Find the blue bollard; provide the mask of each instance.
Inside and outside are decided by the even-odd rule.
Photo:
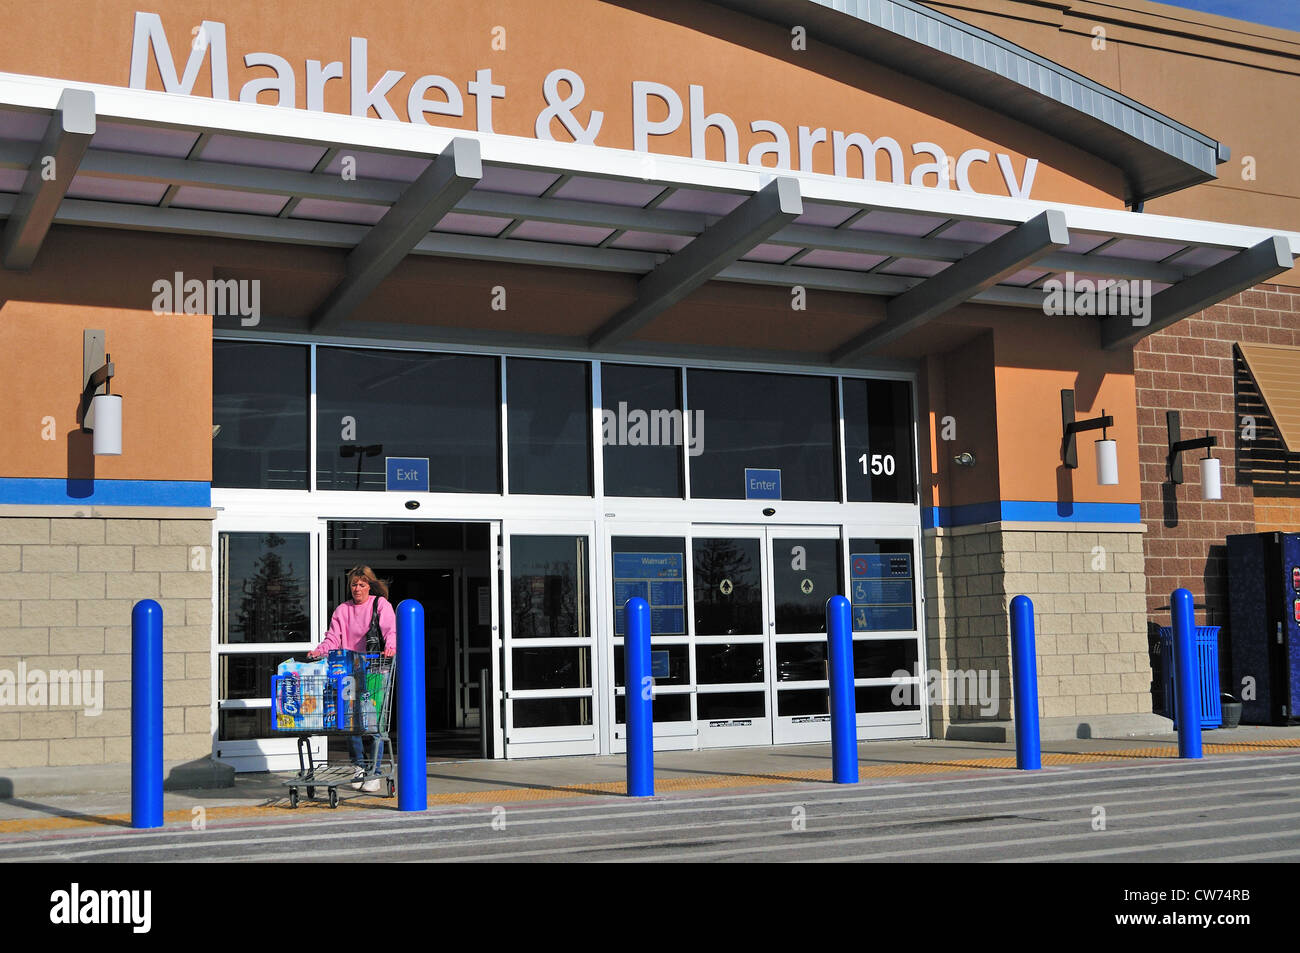
[[[1185,759],[1199,759],[1203,757],[1199,681],[1199,664],[1193,635],[1194,609],[1192,594],[1186,588],[1180,588],[1171,593],[1171,607],[1173,634],[1172,642],[1174,653],[1176,701],[1178,721],[1179,757]]]
[[[398,810],[405,812],[427,811],[426,691],[425,676],[425,624],[423,607],[417,600],[405,599],[397,607],[397,649],[395,669],[400,669],[397,687],[398,725]]]
[[[626,602],[625,655],[626,716],[627,744],[626,763],[628,796],[645,797],[654,796],[652,687],[650,645],[650,615],[648,603],[639,597],[633,597]]]
[[[1021,770],[1041,770],[1041,754],[1036,667],[1036,651],[1032,600],[1023,595],[1018,595],[1011,601],[1011,616],[1015,718],[1014,723],[1015,728],[1017,768]]]
[[[859,783],[859,771],[857,745],[851,606],[847,598],[841,595],[834,595],[827,600],[826,609],[828,639],[828,673],[830,701],[833,783],[850,784]]]
[[[145,599],[136,603],[132,612],[131,796],[132,814],[131,827],[141,829],[163,827],[163,745],[162,741],[163,675],[162,653],[163,613],[157,601]]]

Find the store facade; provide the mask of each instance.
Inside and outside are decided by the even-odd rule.
[[[1025,592],[1038,606],[1042,715],[1057,731],[1156,731],[1168,724],[1151,714],[1141,349],[1190,315],[1290,270],[1300,233],[1132,210],[1212,180],[1229,151],[1215,139],[997,36],[910,2],[838,12],[818,3],[641,4],[570,0],[481,10],[423,4],[335,23],[256,6],[98,4],[53,51],[0,43],[0,211],[6,216],[0,296],[13,343],[3,390],[28,428],[0,480],[1,655],[31,670],[102,673],[102,705],[26,705],[0,714],[0,764],[39,767],[127,761],[129,605],[156,597],[166,616],[168,760],[218,759],[244,770],[285,767],[293,746],[269,730],[269,679],[276,662],[317,642],[351,565],[366,563],[425,608],[430,740],[447,756],[521,757],[622,751],[622,602],[640,594],[652,605],[656,746],[693,748],[827,740],[824,600],[838,592],[852,599],[859,736],[868,739],[997,734],[1012,716],[1006,601]],[[120,455],[94,454],[82,404],[86,374],[111,361],[123,411]],[[1086,430],[1067,448],[1065,422],[1104,416],[1116,456],[1105,474]]]

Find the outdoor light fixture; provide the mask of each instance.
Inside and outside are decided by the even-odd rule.
[[[1208,501],[1220,500],[1222,496],[1221,474],[1220,461],[1207,451],[1217,445],[1217,438],[1209,435],[1197,439],[1181,440],[1180,412],[1167,410],[1168,446],[1167,465],[1170,482],[1176,485],[1184,482],[1181,455],[1182,451],[1205,448],[1208,454],[1200,461],[1201,473],[1202,499]]]
[[[969,451],[965,451],[953,457],[953,461],[956,465],[969,468],[973,468],[976,463],[976,458],[974,453]]]
[[[1099,485],[1118,485],[1119,481],[1116,440],[1106,438],[1106,428],[1114,425],[1113,417],[1106,415],[1103,407],[1102,416],[1082,421],[1075,421],[1075,392],[1071,389],[1062,389],[1061,394],[1062,420],[1063,428],[1062,458],[1065,466],[1072,469],[1078,468],[1077,449],[1075,435],[1080,432],[1102,429],[1102,438],[1095,441],[1096,455],[1097,481]]]
[[[102,330],[83,330],[83,388],[79,409],[82,430],[93,432],[92,449],[94,455],[122,455],[122,397],[108,393],[108,382],[115,376],[115,368],[105,351],[106,332]]]

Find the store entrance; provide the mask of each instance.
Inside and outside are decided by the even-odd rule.
[[[429,760],[460,760],[481,757],[480,672],[490,666],[492,612],[489,524],[465,522],[330,521],[328,534],[327,589],[331,609],[347,597],[346,574],[353,566],[368,565],[389,587],[389,599],[395,607],[408,598],[418,601],[425,610],[426,743]],[[395,710],[391,728],[395,738],[397,717]],[[400,660],[397,679],[403,677]]]

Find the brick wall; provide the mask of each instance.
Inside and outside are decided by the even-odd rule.
[[[1227,624],[1227,570],[1224,538],[1230,534],[1255,532],[1255,501],[1251,487],[1236,485],[1235,454],[1239,432],[1235,409],[1233,342],[1300,346],[1300,294],[1278,285],[1261,285],[1144,339],[1134,350],[1139,420],[1139,454],[1142,484],[1142,517],[1146,526],[1147,608],[1154,620],[1168,619],[1157,607],[1168,604],[1170,592],[1179,587],[1189,588],[1197,602],[1209,605],[1209,624]],[[1223,500],[1202,502],[1197,451],[1183,454],[1185,483],[1176,487],[1166,482],[1167,410],[1179,410],[1184,440],[1209,434],[1218,438],[1215,456],[1221,461]]]
[[[1255,529],[1259,532],[1293,532],[1300,531],[1300,499],[1256,496],[1254,506]]]
[[[164,613],[164,759],[184,762],[211,754],[211,648],[212,603],[211,516],[196,519],[0,518],[0,673],[63,671],[102,673],[101,713],[88,712],[87,705],[0,705],[0,769],[129,762],[130,756],[131,609],[137,600],[157,599]],[[18,702],[31,700],[26,694],[13,697]]]

